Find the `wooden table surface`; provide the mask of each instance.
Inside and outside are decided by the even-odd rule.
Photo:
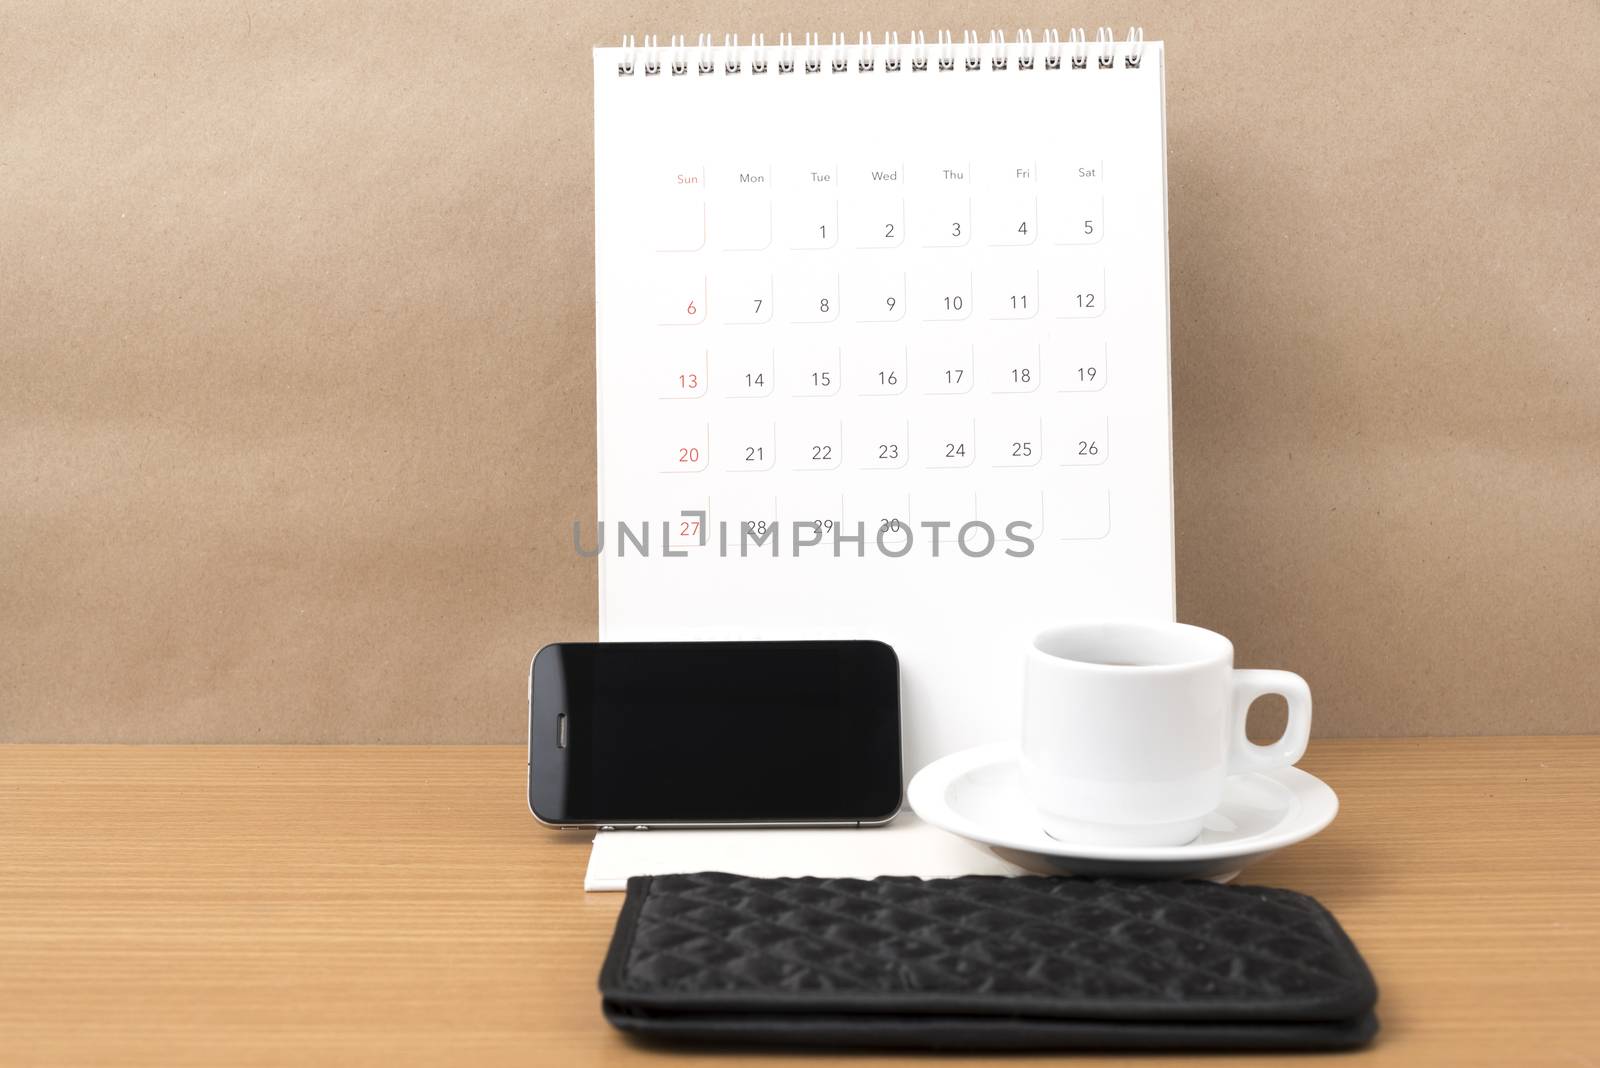
[[[521,747],[172,747],[0,746],[0,1064],[124,1064],[625,1065],[660,1059],[753,1062],[755,1055],[667,1055],[625,1042],[602,1021],[594,982],[622,895],[582,893],[587,834],[544,830],[526,812]],[[1247,872],[1246,880],[1313,893],[1338,915],[1367,958],[1382,987],[1377,1045],[1340,1063],[1600,1066],[1600,737],[1317,741],[1304,764],[1339,791],[1344,807],[1331,829]],[[874,1065],[902,1063],[895,1055],[873,1055]],[[1118,1063],[1180,1063],[1172,1057]]]

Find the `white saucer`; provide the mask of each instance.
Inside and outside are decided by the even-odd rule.
[[[1027,869],[1047,873],[1157,877],[1202,877],[1225,881],[1274,852],[1316,834],[1334,819],[1339,805],[1334,791],[1315,776],[1295,767],[1229,777],[1220,807],[1206,818],[1200,837],[1186,845],[1157,847],[1077,844],[1054,839],[1043,831],[1022,787],[1017,750],[1013,743],[1000,743],[957,752],[925,767],[912,779],[907,792],[908,803],[922,820],[964,838],[984,844],[1001,857]]]

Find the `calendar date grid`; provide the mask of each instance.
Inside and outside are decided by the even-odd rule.
[[[703,500],[746,529],[787,522],[824,539],[854,523],[891,546],[914,529],[913,509],[961,523],[983,518],[1039,530],[1050,513],[1057,537],[1101,538],[1109,523],[1109,494],[1101,488],[1059,490],[1037,471],[1099,468],[1112,458],[1110,421],[1093,398],[1111,382],[1112,353],[1101,328],[1086,330],[1108,307],[1108,283],[1099,250],[1107,231],[1100,159],[1078,161],[856,165],[671,165],[637,177],[644,187],[630,231],[637,250],[633,311],[650,349],[630,359],[625,391],[658,404],[649,454],[634,470],[721,480],[719,473],[763,474],[771,484]],[[791,481],[797,472],[973,472],[1011,468],[1005,492],[931,491],[921,486],[901,503],[876,488],[854,503],[822,482]],[[689,479],[669,495],[673,506],[698,499]],[[680,547],[705,548],[687,528],[674,539]]]

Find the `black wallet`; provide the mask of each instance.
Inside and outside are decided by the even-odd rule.
[[[1035,876],[877,879],[753,878],[721,873],[633,877],[599,980],[605,1017],[621,1030],[652,1039],[769,1045],[954,1049],[1338,1049],[1363,1045],[1376,1033],[1376,984],[1354,945],[1331,914],[1309,896],[1279,889],[1218,884]]]

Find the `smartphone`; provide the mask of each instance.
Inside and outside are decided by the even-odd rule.
[[[895,816],[903,800],[898,657],[885,642],[856,641],[558,643],[542,647],[530,665],[528,806],[536,818],[549,825],[623,827],[884,824]]]

